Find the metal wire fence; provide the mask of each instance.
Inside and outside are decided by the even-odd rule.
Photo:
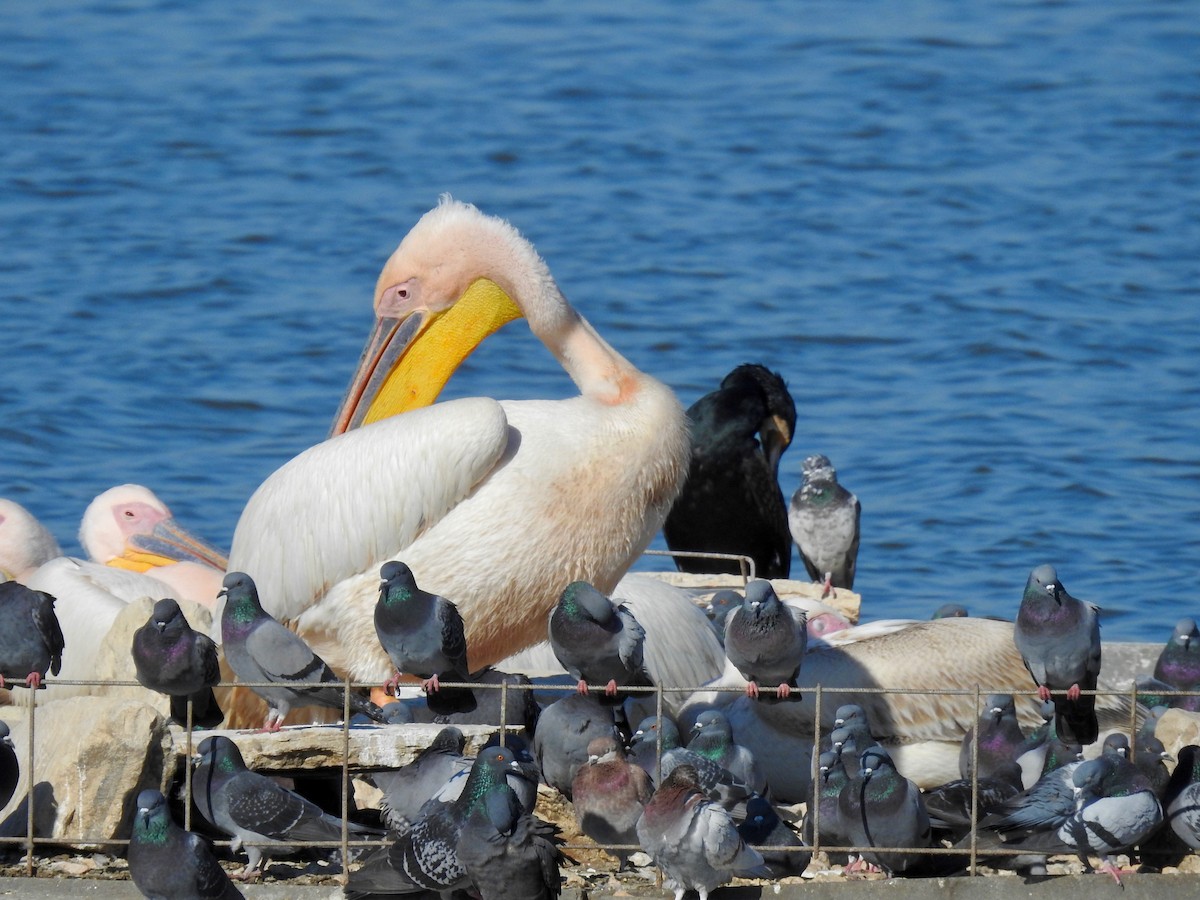
[[[0,846],[21,846],[25,852],[26,874],[34,876],[37,849],[45,847],[87,849],[102,847],[123,851],[129,840],[99,837],[71,840],[60,837],[35,837],[34,787],[37,783],[36,734],[38,714],[49,707],[34,702],[33,691],[26,693],[24,707],[28,725],[25,746],[18,755],[29,788],[24,836],[0,837]],[[971,767],[970,841],[968,847],[825,846],[820,839],[820,804],[811,809],[813,843],[803,846],[766,846],[759,849],[791,853],[893,853],[965,856],[967,871],[972,877],[980,874],[979,821],[982,816],[979,797],[979,747],[977,738],[970,743]],[[827,687],[816,684],[800,686],[802,691],[813,693],[815,706],[811,736],[814,750],[810,759],[796,761],[809,767],[810,777],[817,778],[815,756],[829,730],[823,723],[828,703],[864,695],[953,696],[970,698],[978,715],[988,694],[1036,695],[1036,691],[1014,691],[1009,687],[980,686],[944,690],[868,687]],[[342,830],[340,840],[287,842],[287,850],[337,849],[343,861],[351,859],[349,851],[391,843],[389,839],[356,839],[349,830],[353,779],[371,768],[351,765],[351,737],[361,726],[351,726],[351,692],[376,686],[346,680],[342,713],[340,785]],[[576,684],[443,682],[441,687],[500,692],[499,719],[495,724],[501,744],[505,742],[511,691],[575,692]],[[200,740],[211,732],[193,730],[193,708],[189,701],[182,731],[184,828],[192,829],[192,756]],[[701,691],[743,693],[743,687],[683,686],[621,687],[628,694],[653,694],[657,716],[665,716],[667,694],[691,694]],[[1134,684],[1127,690],[1083,691],[1098,697],[1128,698],[1129,704],[1128,732],[1132,752],[1136,751],[1139,719],[1138,688]],[[45,684],[97,688],[141,686],[135,681],[111,680],[50,680]],[[639,851],[637,845],[603,845],[590,842],[565,842],[565,849]],[[988,847],[986,857],[1028,855],[1028,851]],[[1156,691],[1162,697],[1196,697],[1195,691]],[[268,683],[222,682],[219,687],[266,687]],[[260,843],[246,841],[243,845],[279,848],[280,842]],[[660,731],[655,755],[660,764],[663,750]],[[345,884],[350,867],[344,864],[338,882]],[[288,682],[298,688],[312,687],[308,682]],[[233,841],[214,841],[217,847],[233,846]],[[778,689],[762,687],[759,691],[769,695]],[[588,686],[602,693],[605,685]],[[404,724],[378,728],[407,728]]]

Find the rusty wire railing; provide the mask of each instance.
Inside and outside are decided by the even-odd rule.
[[[308,848],[339,849],[343,865],[337,881],[345,885],[350,871],[350,850],[390,844],[389,839],[351,839],[348,828],[352,779],[360,772],[366,774],[379,767],[351,767],[351,736],[365,726],[351,726],[350,690],[376,687],[346,679],[341,683],[345,690],[342,714],[342,754],[340,782],[342,833],[338,841],[242,842],[247,846],[259,846],[290,851]],[[27,786],[26,835],[0,838],[0,846],[19,845],[25,849],[26,874],[34,875],[37,847],[50,846],[61,848],[127,847],[128,839],[35,837],[36,712],[45,705],[34,702],[34,691],[26,693],[27,737],[22,766]],[[864,851],[967,856],[969,876],[979,875],[978,823],[981,817],[978,793],[978,734],[971,744],[972,780],[970,850],[956,847],[870,847],[824,846],[820,840],[820,804],[813,804],[813,844],[801,846],[767,846],[760,849],[783,852],[812,853],[814,857],[820,852],[859,853]],[[885,695],[971,697],[977,718],[987,694],[1008,693],[1015,697],[1036,696],[1036,691],[1014,691],[1008,687],[975,687],[943,690],[865,687],[825,687],[818,684],[799,688],[814,695],[813,752],[807,762],[811,779],[817,776],[815,758],[827,729],[822,725],[826,696]],[[558,683],[524,684],[503,683],[443,682],[442,687],[501,691],[498,728],[502,744],[507,730],[517,727],[507,724],[509,691],[573,692],[577,686]],[[183,774],[184,828],[191,829],[192,785],[192,757],[198,737],[225,729],[194,732],[190,700],[187,709],[187,722],[183,725],[184,755]],[[665,695],[703,692],[742,693],[744,688],[701,685],[674,687],[622,687],[622,691],[631,694],[654,694],[657,716],[663,717]],[[1130,711],[1129,732],[1131,752],[1136,752],[1139,689],[1133,683],[1128,690],[1101,690],[1081,692],[1097,696],[1128,698]],[[44,683],[53,686],[117,687],[140,686],[138,682],[122,680],[49,680]],[[641,850],[639,846],[568,842],[563,849],[610,850]],[[1027,855],[1029,851],[989,848],[986,857]],[[1155,691],[1157,697],[1196,697],[1195,691]],[[222,682],[218,687],[277,686],[281,684],[239,682]],[[655,758],[660,765],[663,751],[660,731]],[[406,728],[410,725],[366,726],[366,728]],[[230,847],[232,841],[213,841],[217,847]],[[308,682],[288,682],[299,688],[312,687]],[[759,691],[770,694],[778,689],[762,687]]]

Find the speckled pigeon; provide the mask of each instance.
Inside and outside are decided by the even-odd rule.
[[[183,830],[173,820],[164,797],[158,790],[148,789],[138,793],[128,852],[129,875],[138,889],[148,900],[236,900],[243,897],[220,865],[207,842],[197,835]]]
[[[861,506],[857,497],[838,482],[836,470],[827,457],[817,454],[806,457],[802,463],[802,485],[792,496],[788,514],[790,531],[811,579],[824,582],[823,597],[838,587],[849,589],[853,587],[860,539]]]
[[[675,900],[680,900],[689,889],[697,891],[701,900],[706,900],[710,891],[736,877],[771,877],[761,854],[743,841],[728,813],[705,796],[697,782],[695,770],[686,764],[674,770],[660,785],[643,811],[636,828],[641,845],[663,872],[665,885],[675,892]]]
[[[57,675],[61,668],[64,639],[54,608],[55,598],[45,592],[33,590],[15,581],[0,582],[0,688],[21,684],[34,689],[40,688],[47,672]]]
[[[170,697],[170,716],[178,723],[185,724],[187,720],[187,705],[189,698],[193,705],[193,725],[199,728],[214,728],[222,723],[224,717],[212,689],[221,680],[216,643],[212,639],[192,629],[175,599],[166,598],[157,601],[146,623],[134,633],[131,650],[138,682],[150,689]]]
[[[726,621],[725,651],[728,658],[748,682],[746,695],[759,700],[759,686],[778,687],[776,698],[763,697],[764,700],[787,700],[795,687],[807,644],[807,633],[804,613],[780,602],[769,580],[755,579],[747,584],[742,605],[730,613]]]
[[[221,623],[223,648],[227,662],[242,682],[271,684],[251,689],[267,702],[269,709],[265,725],[266,730],[278,730],[292,706],[319,705],[337,709],[344,709],[345,692],[334,672],[299,636],[263,610],[254,581],[246,573],[234,572],[225,576],[221,593],[226,600]],[[360,696],[351,693],[350,712],[360,712],[378,722],[387,721],[379,707]],[[309,682],[314,687],[292,687],[282,682]]]
[[[1095,710],[1095,696],[1079,692],[1095,689],[1101,665],[1101,649],[1098,607],[1075,598],[1065,591],[1053,566],[1041,565],[1031,571],[1014,626],[1014,642],[1036,684],[1042,701],[1053,700],[1056,711],[1056,728],[1058,736],[1066,742],[1077,741],[1085,746],[1098,738],[1099,725]]]
[[[325,812],[314,803],[287,789],[269,777],[247,769],[239,749],[230,739],[221,734],[204,738],[198,748],[200,758],[193,777],[193,799],[202,816],[214,827],[231,836],[236,849],[246,842],[264,842],[273,846],[244,846],[249,861],[242,874],[247,877],[261,872],[265,855],[292,852],[297,848],[286,846],[287,842],[338,841],[342,835],[342,820]],[[382,835],[378,829],[351,822],[347,826],[352,836]]]
[[[351,873],[345,892],[348,900],[370,897],[380,894],[405,894],[424,890],[447,893],[470,887],[470,879],[458,852],[459,840],[466,822],[494,785],[505,784],[507,770],[520,771],[520,765],[511,750],[496,746],[485,748],[476,758],[459,796],[451,802],[429,802],[411,829],[398,835],[395,841],[364,856],[361,867]]]
[[[382,646],[397,670],[396,674],[384,687],[391,691],[396,691],[401,673],[422,677],[422,689],[427,693],[440,690],[440,675],[450,675],[453,681],[466,682],[470,678],[464,624],[457,607],[446,598],[419,589],[409,565],[394,560],[383,564],[380,571],[381,585],[374,613],[375,630]]]

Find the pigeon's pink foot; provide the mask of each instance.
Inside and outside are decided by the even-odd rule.
[[[577,684],[577,692],[581,695],[588,695],[589,691],[587,683],[585,679],[580,679]]]
[[[6,687],[6,682],[3,676],[4,675],[0,675],[0,689],[5,689]]]
[[[401,675],[398,669],[394,675],[383,683],[383,690],[391,696],[399,697],[399,683]]]
[[[1107,859],[1102,862],[1099,870],[1112,876],[1119,886],[1123,886],[1120,875],[1121,869]]]
[[[1051,698],[1051,691],[1044,685],[1039,685],[1038,687],[1037,694],[1042,703],[1049,702]]]
[[[780,699],[789,699],[791,689],[789,685],[785,683],[781,683],[778,687],[777,694]]]
[[[427,694],[431,692],[438,692],[440,689],[440,683],[438,675],[435,674],[429,678],[422,681],[422,690]]]
[[[752,681],[747,684],[745,691],[747,697],[757,700],[759,696],[759,688],[757,682]]]
[[[35,671],[30,673],[25,680],[26,686],[35,690],[41,686],[42,680],[42,675],[38,672]]]
[[[1073,702],[1079,700],[1081,695],[1081,690],[1078,684],[1073,684],[1067,691],[1066,695],[1069,700]]]
[[[257,731],[257,733],[276,733],[281,730],[283,716],[268,715],[262,728]]]
[[[836,597],[836,593],[831,581],[831,573],[826,573],[824,577],[823,588],[821,596],[821,600],[827,597]]]
[[[605,694],[611,697],[616,696],[618,688],[615,679],[610,679],[605,688]]]

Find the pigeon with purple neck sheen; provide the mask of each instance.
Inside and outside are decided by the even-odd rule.
[[[1014,700],[1011,694],[993,694],[986,697],[983,713],[963,738],[959,760],[960,776],[969,781],[972,776],[972,757],[975,735],[978,734],[978,749],[979,773],[981,778],[993,776],[998,768],[1006,768],[1016,760],[1024,745],[1026,740],[1018,722]]]
[[[705,796],[690,765],[681,765],[665,778],[645,807],[636,827],[640,844],[663,872],[665,885],[675,893],[675,900],[680,900],[689,889],[697,891],[701,900],[706,900],[711,891],[735,877],[762,878],[771,877],[762,855],[744,842],[728,812]]]
[[[0,622],[4,623],[0,631],[0,688],[18,684],[34,689],[40,688],[47,672],[56,675],[60,672],[65,641],[55,611],[55,598],[45,592],[33,590],[15,581],[0,582]]]
[[[395,692],[401,672],[422,678],[422,688],[427,693],[440,691],[440,675],[450,675],[453,681],[464,682],[470,679],[464,623],[456,606],[444,597],[421,590],[409,566],[401,561],[391,560],[381,566],[379,596],[374,611],[374,621],[377,637],[398,672],[385,685],[385,689]]]
[[[127,855],[130,875],[135,886],[148,900],[238,900],[244,896],[234,885],[217,860],[209,844],[200,836],[184,830],[174,822],[163,795],[158,790],[148,789],[138,793]]]
[[[267,702],[269,709],[264,728],[276,732],[292,706],[319,705],[336,709],[344,709],[345,693],[340,680],[328,665],[296,634],[271,616],[262,607],[254,581],[244,572],[231,572],[224,577],[221,595],[226,599],[221,621],[222,644],[226,659],[239,680],[258,685],[250,688]],[[350,697],[350,711],[364,714],[382,724],[386,719],[379,707],[353,692]],[[293,686],[289,682],[304,682],[308,684]]]
[[[1053,566],[1041,565],[1030,572],[1014,627],[1014,643],[1038,688],[1039,696],[1043,701],[1053,700],[1056,712],[1055,721],[1057,733],[1064,741],[1076,741],[1085,745],[1095,741],[1099,733],[1095,695],[1080,692],[1095,690],[1101,666],[1101,649],[1098,607],[1074,598],[1064,588]]]
[[[619,741],[613,736],[593,739],[588,746],[588,759],[578,770],[572,783],[571,800],[580,831],[601,845],[629,845],[638,843],[636,826],[645,805],[653,794],[654,788],[647,771],[627,759]],[[605,850],[618,859],[618,871],[625,868],[633,851],[625,849],[609,849]]]
[[[764,699],[787,700],[798,686],[797,680],[807,646],[806,618],[803,612],[792,608],[781,602],[769,581],[756,578],[747,584],[742,605],[731,612],[726,621],[725,651],[728,658],[748,682],[746,695],[758,700],[760,686],[777,688],[777,697]]]
[[[1194,619],[1186,617],[1179,620],[1170,639],[1164,647],[1157,660],[1153,674],[1154,679],[1175,691],[1197,691],[1195,696],[1173,696],[1165,698],[1169,706],[1193,712],[1200,711],[1200,632]]]
[[[169,697],[171,719],[186,725],[188,700],[193,704],[193,725],[199,728],[214,728],[221,724],[224,717],[212,689],[221,680],[216,643],[212,639],[192,629],[175,599],[165,598],[156,603],[146,623],[134,633],[131,650],[138,682],[146,687]]]
[[[827,457],[817,454],[806,457],[802,464],[802,485],[792,496],[788,514],[790,530],[808,574],[813,580],[824,583],[823,597],[839,587],[853,588],[860,537],[861,505],[857,497],[838,482],[836,470]]]

